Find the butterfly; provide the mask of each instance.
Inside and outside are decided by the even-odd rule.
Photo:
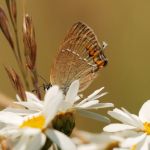
[[[101,44],[99,43],[96,36],[93,31],[89,26],[84,23],[80,22],[77,22],[71,27],[59,48],[58,53],[50,71],[50,81],[52,85],[59,85],[62,90],[66,93],[70,85],[74,80],[78,80],[80,81],[80,85],[79,92],[80,92],[86,89],[97,75],[100,69],[101,70],[106,65],[108,61],[106,57],[105,56],[103,51],[106,46],[106,44],[105,43]]]

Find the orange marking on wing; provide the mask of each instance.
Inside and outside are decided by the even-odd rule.
[[[97,51],[93,50],[90,50],[89,54],[90,56],[94,56],[94,53]]]
[[[97,56],[100,52],[101,51],[93,49],[87,48],[86,47],[87,53],[88,51],[90,58],[92,55],[93,58]]]
[[[93,55],[94,58],[98,56],[100,52],[98,49],[96,52],[95,50],[95,53]]]
[[[102,64],[104,62],[100,60],[97,60],[96,63],[98,66]]]

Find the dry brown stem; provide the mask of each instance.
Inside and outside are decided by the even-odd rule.
[[[15,52],[14,47],[14,45],[11,34],[10,33],[8,23],[8,19],[3,9],[0,7],[0,27],[4,35],[8,41],[13,51]]]
[[[34,27],[32,21],[32,19],[27,13],[24,17],[23,28],[23,39],[25,51],[26,64],[31,73],[32,82],[35,89],[37,93],[37,97],[38,96],[40,100],[41,98],[41,96],[40,91],[38,87],[38,78],[36,68],[36,61],[37,47],[35,38],[35,34]]]
[[[11,68],[9,70],[6,66],[5,69],[12,84],[12,85],[22,100],[26,100],[26,97],[24,88],[19,76],[15,71],[15,70]]]

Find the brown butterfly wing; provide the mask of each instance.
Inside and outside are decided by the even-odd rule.
[[[107,61],[103,53],[102,48],[98,42],[96,37],[94,33],[91,28],[84,24],[84,23],[79,22],[75,24],[74,24],[71,29],[70,29],[63,42],[59,49],[59,51],[51,70],[50,77],[50,81],[52,85],[56,84],[60,86],[65,92],[73,81],[79,79],[80,81],[80,91],[82,91],[87,88],[96,76],[99,69],[103,67],[107,62]]]

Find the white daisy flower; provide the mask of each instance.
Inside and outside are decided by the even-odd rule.
[[[137,132],[138,133],[134,136],[127,138],[122,144],[123,147],[129,147],[136,150],[149,150],[150,148],[150,111],[150,100],[149,100],[144,103],[139,112],[139,114],[138,116],[130,113],[125,109],[124,108],[120,109],[115,108],[113,111],[108,111],[108,114],[114,118],[122,122],[123,123],[113,123],[105,127],[104,126],[104,131],[111,132],[123,131],[128,130],[133,130]]]
[[[13,150],[31,150],[35,149],[37,150],[41,148],[45,143],[47,138],[58,145],[62,150],[71,150],[69,149],[75,150],[76,148],[72,141],[65,135],[62,133],[56,130],[50,128],[52,119],[54,118],[58,111],[61,103],[64,98],[63,97],[62,91],[57,87],[59,86],[54,86],[48,90],[44,98],[44,101],[40,103],[38,99],[34,96],[34,100],[32,101],[31,99],[33,105],[29,105],[27,106],[33,109],[30,109],[34,111],[41,110],[37,113],[33,114],[24,116],[27,112],[23,110],[18,113],[15,109],[12,109],[12,112],[7,109],[3,111],[0,112],[0,124],[5,124],[5,125],[0,131],[0,136],[5,136],[11,138],[12,140],[15,139],[17,140],[19,136],[19,138],[18,142],[14,146]],[[33,103],[36,99],[39,103]]]
[[[75,122],[74,113],[77,112],[86,117],[94,119],[108,123],[111,121],[106,117],[102,115],[92,112],[88,111],[91,109],[96,109],[109,107],[113,107],[113,104],[111,103],[102,103],[97,99],[105,95],[107,93],[102,93],[100,92],[104,89],[102,88],[97,90],[90,95],[86,98],[85,99],[81,99],[78,95],[79,87],[79,81],[77,80],[75,80],[70,86],[63,100],[60,105],[57,115],[52,121],[52,127],[68,135],[70,135],[71,134],[73,129],[75,126]],[[43,111],[44,107],[44,105],[43,100],[39,100],[33,93],[27,92],[26,93],[27,101],[21,101],[19,97],[17,95],[18,102],[15,102],[18,104],[23,106],[28,109],[20,109],[8,108],[3,111],[13,112],[17,113],[19,115],[23,116],[31,114],[39,113],[39,112]]]
[[[113,134],[104,132],[99,134],[86,132],[85,131],[75,130],[74,135],[73,140],[77,145],[77,149],[80,150],[111,150],[119,150],[124,149],[124,150],[128,150],[130,149],[125,149],[121,147],[120,145],[124,140],[127,135],[127,134],[134,135],[134,132],[120,132]]]
[[[70,86],[66,95],[65,99],[66,100],[62,102],[62,106],[61,111],[74,110],[75,110],[80,113],[80,114],[89,118],[95,119],[100,121],[109,122],[109,119],[104,116],[100,115],[96,113],[90,112],[89,110],[93,109],[97,109],[109,107],[113,107],[113,104],[111,103],[102,103],[97,99],[107,94],[105,91],[105,93],[101,93],[101,91],[105,88],[103,87],[97,90],[90,95],[86,98],[82,100],[83,99],[80,99],[78,95],[79,87],[79,80],[75,80]]]
[[[109,119],[106,117],[96,113],[88,111],[92,109],[97,109],[109,107],[113,107],[114,105],[111,103],[102,103],[97,99],[107,94],[105,91],[105,93],[101,93],[101,91],[105,88],[103,87],[97,90],[90,95],[86,98],[82,100],[78,95],[79,87],[79,80],[75,80],[70,86],[65,96],[64,95],[64,100],[59,108],[59,112],[76,111],[80,113],[80,114],[89,118],[95,119],[99,121],[109,122]],[[36,97],[33,93],[27,92],[26,93],[27,101],[22,102],[18,97],[16,98],[20,101],[16,104],[22,105],[30,110],[29,112],[25,110],[25,112],[23,112],[18,110],[6,109],[9,111],[14,111],[19,113],[23,115],[30,113],[39,112],[42,110],[43,110],[43,102]]]

